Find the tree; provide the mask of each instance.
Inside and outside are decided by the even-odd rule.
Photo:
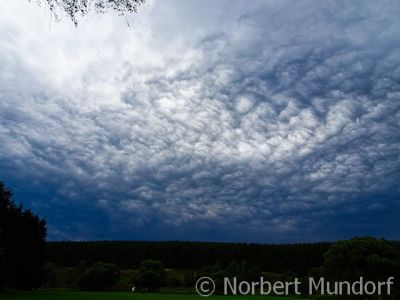
[[[0,180],[0,261],[1,265],[0,272],[0,286],[7,286],[19,289],[27,289],[38,288],[43,282],[43,266],[45,261],[46,235],[47,235],[46,222],[28,209],[24,209],[22,205],[18,206],[15,204],[12,191],[4,186]]]
[[[155,260],[144,260],[141,264],[137,274],[135,278],[135,283],[140,290],[149,291],[155,291],[164,285],[165,281],[165,272],[163,264],[159,261]]]
[[[93,291],[104,291],[111,290],[120,278],[121,274],[121,270],[117,265],[110,263],[97,262],[87,269],[79,276],[77,280],[77,284],[78,288],[82,290]]]
[[[337,242],[329,249],[325,255],[325,259],[324,266],[326,274],[332,279],[337,280],[357,280],[361,277],[371,280],[383,280],[390,276],[395,276],[400,267],[400,251],[389,242],[383,239],[367,238],[355,238],[350,240]]]
[[[250,265],[247,261],[243,261],[239,263],[235,262],[237,261],[233,261],[228,264],[226,270],[228,277],[232,278],[236,277],[240,280],[244,280],[250,282],[259,280],[261,276],[261,270],[259,266],[254,265]]]
[[[195,281],[196,283],[195,276],[195,272],[192,270],[186,270],[184,271],[183,280],[183,286],[186,287],[191,287],[195,286]]]
[[[379,239],[366,237],[364,238],[355,238],[350,240],[338,242],[332,245],[325,255],[324,272],[329,279],[335,281],[347,281],[354,282],[362,277],[366,280],[377,282],[380,281],[385,281],[392,276],[398,279],[400,274],[400,251],[397,245],[384,239]],[[396,293],[399,293],[399,287],[396,285]]]
[[[175,270],[171,270],[171,271],[166,272],[165,282],[165,286],[170,287],[179,287],[183,285],[183,283],[180,277]]]
[[[88,14],[91,10],[95,10],[98,13],[104,13],[111,9],[117,11],[121,15],[126,15],[136,13],[139,6],[145,2],[145,0],[43,0],[43,2],[47,5],[52,13],[58,19],[59,12],[60,10],[64,12],[69,16],[76,26],[79,24],[77,18],[79,15],[83,17]],[[42,4],[42,0],[36,0],[38,4]]]

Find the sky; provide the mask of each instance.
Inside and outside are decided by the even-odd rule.
[[[57,23],[46,7],[24,0],[0,1],[0,179],[13,189],[16,201],[32,209],[48,221],[49,240],[190,240],[205,241],[290,242],[329,241],[367,235],[400,240],[400,9],[400,1],[333,1],[305,0],[301,1],[179,0],[149,0],[132,16],[122,17],[114,13],[92,14],[80,19],[77,27],[64,15]]]

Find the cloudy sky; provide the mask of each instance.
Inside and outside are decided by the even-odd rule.
[[[133,17],[124,18],[112,13],[101,15],[92,14],[81,20],[77,28],[67,17],[56,23],[48,10],[26,0],[0,0],[0,179],[14,190],[16,200],[33,209],[48,221],[49,238],[53,240],[111,239],[288,242],[331,240],[366,235],[400,239],[400,1],[231,1],[148,0]]]

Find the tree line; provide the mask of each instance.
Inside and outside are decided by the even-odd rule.
[[[95,242],[47,242],[47,259],[57,265],[73,267],[83,261],[92,262],[101,261],[116,264],[124,268],[137,269],[143,260],[154,259],[161,261],[167,268],[188,269],[197,269],[206,265],[211,265],[218,261],[225,266],[232,261],[245,261],[258,266],[263,270],[274,272],[280,272],[291,271],[297,274],[306,274],[309,269],[320,266],[323,262],[325,253],[330,247],[331,243],[287,244],[265,244],[231,243],[187,242],[176,241],[168,242],[122,241],[99,241]]]
[[[218,260],[213,264],[202,266],[196,269],[188,270],[166,268],[160,260],[143,260],[136,269],[121,268],[114,263],[96,262],[92,264],[84,261],[74,268],[60,268],[54,265],[48,269],[49,281],[57,282],[57,273],[65,274],[61,277],[68,277],[70,281],[46,286],[50,288],[76,288],[90,291],[113,290],[128,291],[132,289],[142,292],[157,291],[161,289],[167,289],[174,291],[194,292],[194,286],[198,279],[206,276],[214,280],[217,293],[223,293],[225,277],[231,279],[236,278],[238,282],[244,281],[249,282],[258,282],[261,278],[269,282],[292,282],[297,277],[301,283],[300,291],[303,295],[308,296],[308,281],[312,278],[317,280],[322,277],[333,282],[347,281],[356,282],[362,277],[365,281],[384,282],[393,277],[394,283],[390,297],[375,295],[369,296],[368,299],[396,299],[400,294],[400,251],[398,244],[382,239],[364,237],[334,243],[324,255],[323,265],[309,269],[305,274],[299,274],[289,271],[280,273],[264,272],[260,266],[252,264],[247,261],[232,261],[226,264]],[[292,289],[288,292],[294,294],[296,290]],[[359,298],[351,295],[348,299]]]

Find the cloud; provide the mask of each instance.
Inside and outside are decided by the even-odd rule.
[[[29,3],[15,1],[11,4],[1,4],[0,35],[3,41],[0,54],[0,176],[14,187],[19,196],[48,219],[51,239],[104,239],[111,238],[282,241],[326,240],[367,234],[398,238],[400,159],[400,104],[399,5],[392,2],[309,1],[231,2],[150,2],[131,21],[133,27],[127,27],[123,19],[112,15],[92,16],[75,28],[68,21],[50,24],[40,9]]]

